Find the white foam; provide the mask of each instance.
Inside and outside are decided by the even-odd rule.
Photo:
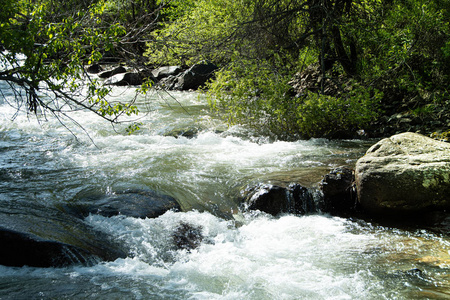
[[[180,281],[187,283],[183,288],[188,290],[193,299],[232,299],[239,296],[243,299],[292,299],[298,297],[313,299],[360,299],[370,297],[368,286],[372,277],[366,270],[341,270],[373,240],[373,236],[348,233],[344,220],[319,216],[300,217],[287,216],[276,219],[266,216],[247,219],[247,223],[240,227],[235,227],[232,222],[219,219],[208,213],[191,212],[185,213],[169,212],[157,219],[107,218],[92,216],[87,220],[100,229],[106,231],[127,244],[132,248],[136,258],[123,260],[105,264],[111,273],[143,268],[142,260],[149,262],[148,271],[138,271],[147,274],[161,276],[173,286]],[[180,222],[185,222],[202,227],[206,240],[198,249],[188,252],[162,245],[170,242],[170,235]],[[154,253],[155,249],[163,249],[174,252],[170,255],[173,261],[164,261],[164,253]]]

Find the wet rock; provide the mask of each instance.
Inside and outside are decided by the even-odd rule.
[[[193,127],[191,128],[179,129],[175,129],[170,131],[166,133],[164,133],[164,136],[171,136],[176,138],[180,137],[184,137],[189,139],[193,138],[197,136],[200,130],[201,129]]]
[[[127,71],[125,67],[121,66],[120,66],[111,70],[102,72],[98,75],[99,77],[104,79],[109,78],[115,75],[122,73],[126,73]]]
[[[243,202],[246,209],[251,210],[259,210],[275,216],[282,213],[306,214],[315,211],[315,203],[312,195],[308,189],[298,184],[292,184],[287,187],[276,186],[269,184],[264,184],[251,188],[244,192],[245,197]]]
[[[353,170],[346,167],[339,167],[334,169],[328,174],[326,174],[320,183],[320,188],[323,194],[323,202],[320,208],[323,211],[335,215],[346,215],[355,210],[356,202],[356,195],[354,187],[354,177]]]
[[[128,72],[126,73],[121,73],[113,76],[109,78],[105,81],[105,84],[109,85],[120,86],[127,86],[132,85],[130,86],[140,85],[142,84],[144,79],[143,78],[139,73]]]
[[[198,89],[199,87],[204,85],[207,81],[213,77],[214,73],[218,68],[218,67],[210,62],[206,61],[203,61],[194,65],[190,68],[182,73],[177,77],[177,81],[175,84],[174,89],[179,90],[183,90]]]
[[[202,233],[203,227],[194,225],[188,223],[182,222],[175,230],[172,236],[173,241],[175,246],[178,250],[185,250],[189,251],[199,247],[204,238]]]
[[[1,201],[0,206],[0,264],[8,266],[61,267],[75,264],[92,265],[101,260],[111,261],[122,257],[126,257],[126,253],[110,241],[109,237],[102,233],[95,230],[80,220],[63,213],[53,208],[30,203],[7,201]]]
[[[126,190],[116,192],[111,194],[97,193],[93,192],[90,194],[81,195],[80,199],[65,204],[58,207],[64,212],[69,213],[80,218],[84,218],[90,214],[98,214],[107,217],[118,215],[122,215],[130,217],[141,218],[155,218],[163,214],[169,210],[181,210],[180,206],[174,198],[151,190]]]
[[[182,67],[178,66],[164,66],[154,70],[151,72],[153,76],[156,80],[160,80],[167,77],[171,76],[175,76],[179,74],[183,71]]]
[[[398,216],[414,214],[419,217],[425,212],[436,210],[450,210],[450,144],[432,139],[416,133],[402,133],[382,140],[370,148],[363,157],[356,162],[355,179],[359,203],[364,211],[372,214],[393,215]]]
[[[87,72],[91,74],[97,74],[105,70],[98,64],[95,64],[88,66],[86,69]]]
[[[174,90],[175,85],[177,81],[178,77],[174,76],[175,75],[172,75],[165,77],[160,80],[159,81],[155,87],[167,90]]]
[[[189,90],[193,90],[197,89],[205,84],[209,79],[213,78],[214,74],[218,67],[210,62],[207,61],[203,61],[199,63],[194,65],[187,70],[177,75],[169,75],[161,79],[158,85],[159,87],[170,90],[178,90],[182,91]]]

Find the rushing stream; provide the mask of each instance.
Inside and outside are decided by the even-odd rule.
[[[180,202],[183,212],[170,211],[156,219],[141,219],[119,216],[108,218],[92,214],[84,221],[108,234],[129,250],[129,257],[88,267],[76,266],[62,268],[0,267],[0,299],[324,299],[450,299],[450,238],[422,230],[412,231],[383,227],[357,220],[350,220],[318,214],[305,216],[288,215],[273,217],[260,213],[241,213],[237,197],[244,187],[260,182],[298,182],[311,188],[333,167],[353,164],[373,142],[352,140],[334,141],[319,139],[290,142],[275,141],[238,126],[229,128],[207,110],[206,101],[194,93],[156,93],[138,98],[140,130],[130,135],[126,131],[129,123],[112,126],[91,113],[79,111],[70,115],[84,127],[78,127],[65,120],[72,133],[55,118],[37,120],[0,100],[0,201],[30,201],[49,206],[78,200],[93,192],[110,193],[126,189],[150,189],[172,196]],[[197,249],[190,251],[172,249],[170,236],[181,221],[201,227],[205,239]],[[114,93],[118,99],[134,96],[134,89],[115,88]],[[3,95],[12,102],[6,85],[0,83]]]

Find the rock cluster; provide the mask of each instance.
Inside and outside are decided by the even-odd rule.
[[[259,185],[245,191],[243,202],[247,210],[259,210],[274,215],[282,213],[291,213],[304,214],[318,211],[344,217],[369,217],[380,221],[395,220],[409,223],[412,219],[417,224],[425,224],[430,228],[436,229],[449,228],[450,192],[450,144],[432,139],[416,133],[402,133],[382,140],[371,147],[364,156],[357,161],[355,170],[345,167],[338,167],[325,176],[320,183],[320,197],[314,197],[314,191],[296,184],[285,187],[266,185]]]
[[[448,210],[450,209],[450,144],[437,141],[416,133],[403,133],[382,140],[371,147],[362,158],[357,161],[355,171],[345,167],[336,168],[324,177],[320,184],[320,191],[294,183],[284,186],[268,184],[259,184],[245,189],[242,193],[243,210],[258,210],[274,215],[292,213],[300,215],[321,212],[347,217],[364,215],[381,219],[387,217],[399,220],[408,217],[413,217],[415,223],[432,220],[432,226],[437,230],[450,227]],[[89,214],[99,214],[107,217],[121,215],[139,218],[156,217],[172,209],[179,210],[180,206],[174,198],[153,191],[128,190],[108,195],[93,195],[81,198],[56,208],[21,202],[0,202],[0,264],[10,266],[56,267],[77,264],[89,265],[102,260],[114,260],[120,257],[125,257],[127,253],[102,233],[95,230],[82,220]],[[189,251],[199,246],[204,239],[201,227],[182,222],[171,235],[175,248]]]
[[[124,86],[135,86],[143,84],[145,81],[150,80],[154,83],[157,88],[162,88],[168,90],[178,90],[182,91],[187,90],[195,90],[204,85],[209,80],[214,77],[214,73],[218,68],[217,66],[207,61],[203,61],[193,65],[189,69],[184,69],[180,66],[165,66],[150,70],[129,70],[123,66],[119,66],[105,71],[101,65],[92,65],[86,68],[86,71],[91,74],[97,74],[98,77],[105,80],[105,85]]]

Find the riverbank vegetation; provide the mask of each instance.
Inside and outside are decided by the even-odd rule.
[[[0,73],[0,79],[25,87],[27,92],[24,102],[33,113],[39,108],[55,112],[54,101],[51,106],[36,96],[44,82],[55,99],[67,99],[115,122],[122,113],[137,113],[136,108],[130,103],[114,106],[105,99],[108,90],[91,80],[86,100],[80,102],[74,96],[60,93],[61,87],[66,85],[73,94],[79,90],[75,80],[82,74],[83,66],[111,57],[118,58],[130,65],[153,67],[164,65],[188,66],[203,60],[211,61],[219,67],[215,77],[205,88],[211,107],[232,124],[244,123],[283,139],[322,137],[338,138],[366,134],[373,136],[387,135],[400,131],[418,131],[428,134],[436,130],[448,131],[450,112],[450,0],[444,0],[226,0],[176,0],[168,1],[146,0],[91,0],[59,3],[50,0],[32,1],[6,1],[1,16],[0,34],[2,51],[2,63],[13,64],[14,68]],[[17,53],[26,54],[25,66],[17,66]]]
[[[450,115],[449,81],[450,67],[450,2],[446,0],[379,0],[359,1],[337,0],[282,0],[245,0],[237,1],[222,0],[218,1],[196,1],[177,19],[164,25],[155,35],[157,43],[149,43],[148,55],[152,63],[165,61],[174,64],[188,64],[196,60],[207,59],[219,64],[221,68],[214,81],[209,84],[207,92],[212,106],[227,117],[230,123],[248,123],[257,128],[287,137],[308,137],[321,136],[338,137],[350,135],[362,129],[381,135],[390,133],[386,126],[396,130],[429,130],[450,125],[441,121]]]

